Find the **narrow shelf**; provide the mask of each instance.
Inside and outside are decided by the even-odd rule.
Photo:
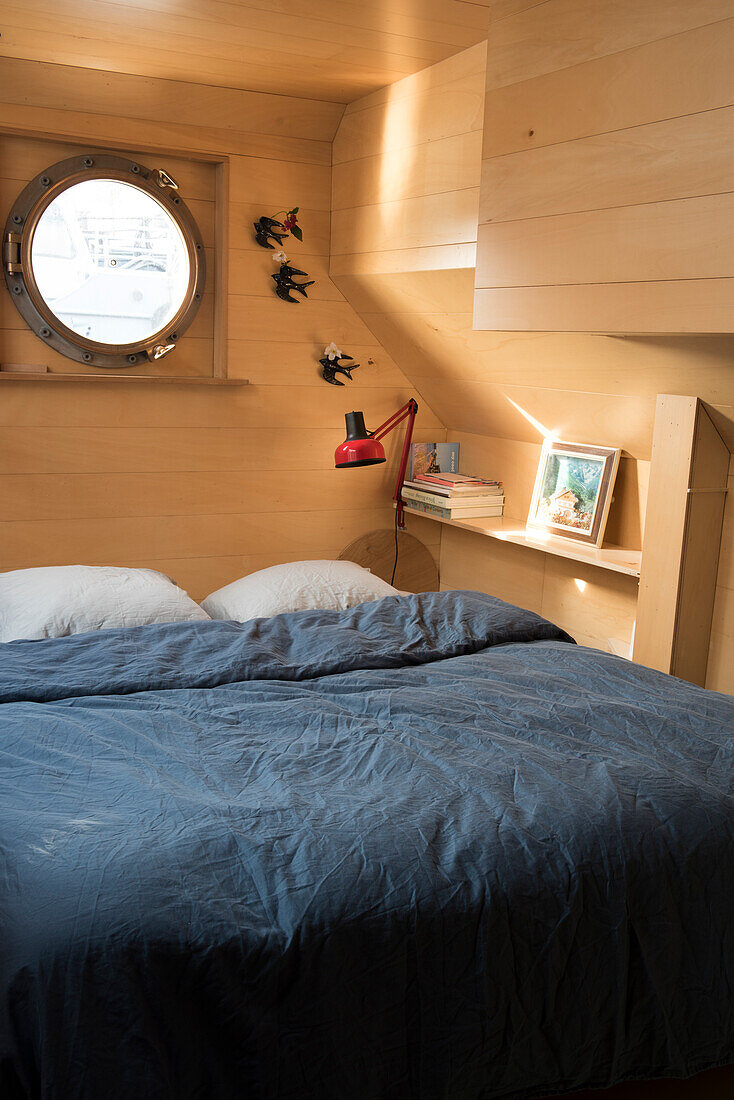
[[[0,382],[61,382],[140,383],[149,383],[206,386],[242,386],[249,385],[249,379],[183,376],[102,374],[81,373],[4,371],[0,368]]]
[[[609,547],[599,549],[575,543],[571,540],[527,530],[523,521],[506,517],[496,518],[486,518],[446,519],[404,506],[407,513],[499,540],[523,546],[557,556],[638,578],[640,574],[641,551],[623,548]]]

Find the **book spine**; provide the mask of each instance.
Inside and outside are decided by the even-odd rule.
[[[460,509],[458,511],[432,504],[407,499],[406,504],[409,509],[431,515],[435,515],[442,519],[469,518],[476,515],[479,519],[495,516],[501,516],[503,510],[502,505],[473,509],[466,508]]]
[[[468,508],[456,509],[451,512],[451,518],[459,519],[466,518],[488,518],[499,517],[503,515],[503,505],[493,505],[491,506],[484,506],[473,508]]]
[[[434,505],[418,501],[406,501],[407,505],[411,510],[420,512],[431,515],[435,515],[441,518],[451,519],[451,513],[449,509],[444,508]]]
[[[462,494],[452,497],[435,494],[429,491],[417,490],[411,487],[403,487],[402,492],[404,499],[433,504],[447,509],[456,508],[485,507],[504,504],[504,498],[503,494],[488,493],[471,496],[467,494]]]
[[[446,496],[434,494],[430,492],[403,487],[402,494],[405,500],[434,504],[440,507],[444,507],[447,500]]]
[[[406,479],[403,487],[416,491],[427,492],[435,496],[439,496],[445,499],[449,494],[449,489],[443,486],[429,485],[423,482],[419,482],[412,479]]]
[[[457,486],[474,484],[491,485],[497,485],[502,484],[496,480],[472,475],[452,474],[448,472],[445,475],[441,472],[426,472],[416,475],[419,480],[450,486],[452,487]]]

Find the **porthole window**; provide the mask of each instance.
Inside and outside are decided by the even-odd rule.
[[[198,229],[180,194],[175,180],[162,169],[150,169],[139,163],[106,154],[91,154],[54,164],[27,186],[12,206],[5,232],[4,259],[6,279],[13,301],[31,328],[52,348],[75,360],[101,367],[129,366],[169,354],[195,315],[202,299],[205,276],[204,250]]]

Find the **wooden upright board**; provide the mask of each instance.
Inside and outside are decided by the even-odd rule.
[[[730,453],[700,399],[660,394],[657,409],[643,549],[634,660],[705,686]]]

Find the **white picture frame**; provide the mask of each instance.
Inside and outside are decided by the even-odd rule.
[[[537,472],[527,524],[530,528],[597,547],[602,545],[622,449],[550,440],[546,440],[543,446]]]

